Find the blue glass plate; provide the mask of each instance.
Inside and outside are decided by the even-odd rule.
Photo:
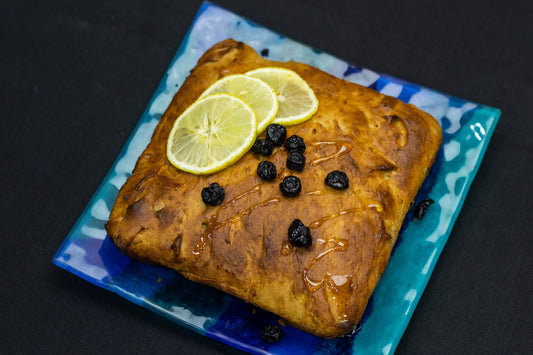
[[[93,283],[116,293],[133,302],[149,309],[199,333],[256,354],[329,353],[393,353],[408,323],[455,222],[499,118],[500,111],[397,79],[341,60],[287,38],[209,2],[204,2],[199,10],[196,17],[161,83],[125,147],[59,250],[53,260],[55,264]],[[138,157],[145,148],[159,119],[199,58],[209,47],[227,38],[233,38],[246,43],[259,52],[267,48],[269,59],[281,61],[293,60],[309,64],[340,78],[366,86],[414,105],[435,117],[443,127],[443,144],[433,168],[416,198],[416,202],[430,198],[435,201],[422,220],[415,220],[411,214],[407,215],[389,264],[371,299],[358,330],[351,335],[329,340],[321,339],[288,326],[282,327],[285,333],[280,343],[270,344],[261,339],[260,330],[267,323],[278,323],[280,318],[215,289],[188,281],[172,270],[140,263],[120,253],[107,238],[104,226],[119,190],[130,174]]]

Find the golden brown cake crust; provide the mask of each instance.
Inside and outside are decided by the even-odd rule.
[[[341,80],[305,64],[273,62],[261,57],[247,45],[228,39],[214,46],[205,53],[175,96],[159,123],[148,146],[138,160],[134,171],[120,191],[106,226],[109,237],[120,250],[137,259],[173,268],[188,278],[220,289],[277,314],[296,327],[322,337],[334,337],[350,332],[360,320],[369,299],[387,264],[403,220],[436,155],[441,142],[441,127],[432,117],[410,105],[367,88]],[[288,129],[288,136],[296,134],[305,139],[307,164],[302,172],[288,172],[284,164],[289,153],[283,148],[277,148],[272,156],[265,158],[276,165],[279,174],[274,182],[263,182],[255,173],[261,157],[249,152],[233,165],[213,175],[201,176],[180,171],[171,165],[166,158],[166,141],[175,119],[200,96],[205,89],[222,77],[266,66],[284,67],[297,72],[314,91],[319,101],[319,109],[312,119]],[[297,217],[311,228],[313,242],[310,248],[291,248],[287,241],[288,226]],[[201,189],[216,181],[225,188],[226,196],[221,206],[208,207],[201,201]],[[295,198],[282,197],[278,184],[288,174],[297,175],[302,181],[302,194]],[[338,192],[323,183],[327,173],[340,169],[349,176],[350,188]]]

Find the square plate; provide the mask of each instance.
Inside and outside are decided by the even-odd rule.
[[[138,124],[113,166],[53,259],[55,264],[99,286],[114,292],[133,302],[149,309],[199,333],[252,353],[263,354],[322,353],[393,353],[411,317],[459,213],[499,118],[500,110],[454,97],[351,64],[287,38],[209,2],[204,2],[200,8],[193,23]],[[227,38],[243,41],[270,59],[281,61],[292,60],[309,64],[342,79],[366,86],[414,105],[435,117],[443,127],[443,144],[433,167],[414,203],[431,198],[434,202],[423,219],[415,220],[411,211],[406,217],[387,268],[371,299],[358,329],[349,335],[333,339],[322,339],[288,326],[282,327],[285,334],[279,343],[272,344],[265,342],[260,335],[261,328],[268,323],[278,324],[280,318],[215,289],[189,281],[170,269],[140,263],[120,253],[107,237],[104,227],[119,190],[131,173],[138,158],[149,142],[159,119],[199,58],[209,47]]]

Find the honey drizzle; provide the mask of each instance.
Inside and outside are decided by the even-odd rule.
[[[352,208],[354,209],[349,209],[340,211],[324,217],[316,221],[312,222],[309,226],[309,228],[314,229],[318,228],[324,223],[329,220],[345,215],[349,213],[353,213],[357,211],[358,209],[356,208]]]
[[[282,243],[281,249],[280,251],[281,255],[285,256],[289,255],[293,248],[291,243],[287,240]]]
[[[285,171],[280,175],[281,179],[283,179],[288,176],[293,174],[290,173],[292,172],[286,171]]]
[[[340,322],[348,322],[350,317],[350,309],[347,301],[352,295],[352,275],[332,275],[327,272],[325,283],[327,296],[331,314]]]
[[[332,247],[325,250],[316,256],[304,267],[303,272],[303,279],[305,284],[307,288],[310,292],[314,292],[318,290],[323,284],[326,278],[327,277],[323,277],[321,281],[314,281],[309,278],[308,274],[312,266],[313,266],[324,257],[330,253],[336,251],[343,251],[347,250],[348,246],[348,241],[345,239],[338,239],[332,238],[327,241],[326,244],[332,242],[337,243]],[[318,241],[323,243],[324,241],[319,239]],[[331,276],[325,275],[330,278]]]
[[[241,211],[232,217],[228,219],[217,223],[224,224],[231,223],[245,215],[249,214],[249,213],[258,208],[265,207],[271,205],[280,201],[280,199],[278,198],[273,198],[268,200],[251,206]]]
[[[375,208],[377,212],[381,212],[383,211],[383,207],[381,203],[377,202],[375,202],[370,204],[369,203],[368,208]]]
[[[236,196],[231,200],[223,204],[220,208],[221,211],[230,205],[233,205],[236,201],[248,195],[261,189],[261,185],[260,184],[255,186],[249,190],[242,193]]]
[[[324,193],[324,191],[322,190],[315,190],[317,191],[312,191],[305,193],[308,195],[323,195]]]
[[[280,201],[280,198],[274,198],[267,200],[251,206],[239,212],[233,216],[225,220],[218,222],[218,214],[215,214],[210,217],[208,221],[208,225],[204,233],[200,236],[200,240],[196,244],[191,254],[200,255],[202,251],[206,249],[207,244],[211,238],[212,234],[216,231],[228,224],[232,224],[244,216],[252,212],[253,210],[271,205]],[[238,196],[221,207],[221,209],[226,207],[227,204],[234,202],[235,199],[240,198],[244,195],[258,189],[254,188]]]
[[[323,142],[314,142],[310,144],[314,147],[324,145],[335,145],[337,149],[336,153],[312,160],[309,165],[314,166],[326,161],[337,158],[351,151],[352,147],[349,143],[340,141],[327,141]]]
[[[207,236],[202,235],[200,238],[200,239],[196,244],[192,252],[192,254],[196,255],[200,255],[202,251],[204,251],[206,247],[207,243]]]

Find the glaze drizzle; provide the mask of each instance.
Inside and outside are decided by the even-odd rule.
[[[349,209],[340,211],[324,217],[316,221],[312,222],[309,226],[309,228],[314,229],[318,228],[324,223],[329,220],[345,215],[350,213],[354,213],[360,209],[356,208],[352,208],[354,209]]]
[[[303,269],[303,279],[305,284],[307,288],[310,292],[314,292],[318,290],[324,283],[326,278],[330,278],[333,276],[328,276],[329,273],[324,276],[320,281],[315,281],[310,279],[308,274],[311,268],[319,261],[327,255],[333,252],[338,251],[343,251],[347,250],[348,246],[348,241],[345,239],[341,239],[331,238],[326,241],[322,239],[318,239],[317,241],[319,244],[326,245],[331,243],[335,244],[331,247],[326,249],[313,258]]]
[[[280,201],[280,198],[272,198],[248,207],[240,211],[234,215],[222,221],[218,221],[218,213],[219,213],[226,208],[232,205],[238,200],[250,194],[258,191],[261,189],[261,185],[256,185],[249,190],[237,195],[232,199],[221,205],[217,213],[213,214],[207,221],[205,229],[193,249],[192,254],[199,255],[205,250],[212,237],[213,233],[229,224],[232,224],[236,222],[256,209],[271,205]]]
[[[323,145],[335,145],[337,150],[335,153],[327,155],[323,157],[317,158],[313,160],[308,164],[311,166],[315,166],[326,161],[337,158],[350,152],[352,148],[351,144],[341,141],[326,141],[322,142],[314,142],[310,144],[314,147],[319,147]]]

